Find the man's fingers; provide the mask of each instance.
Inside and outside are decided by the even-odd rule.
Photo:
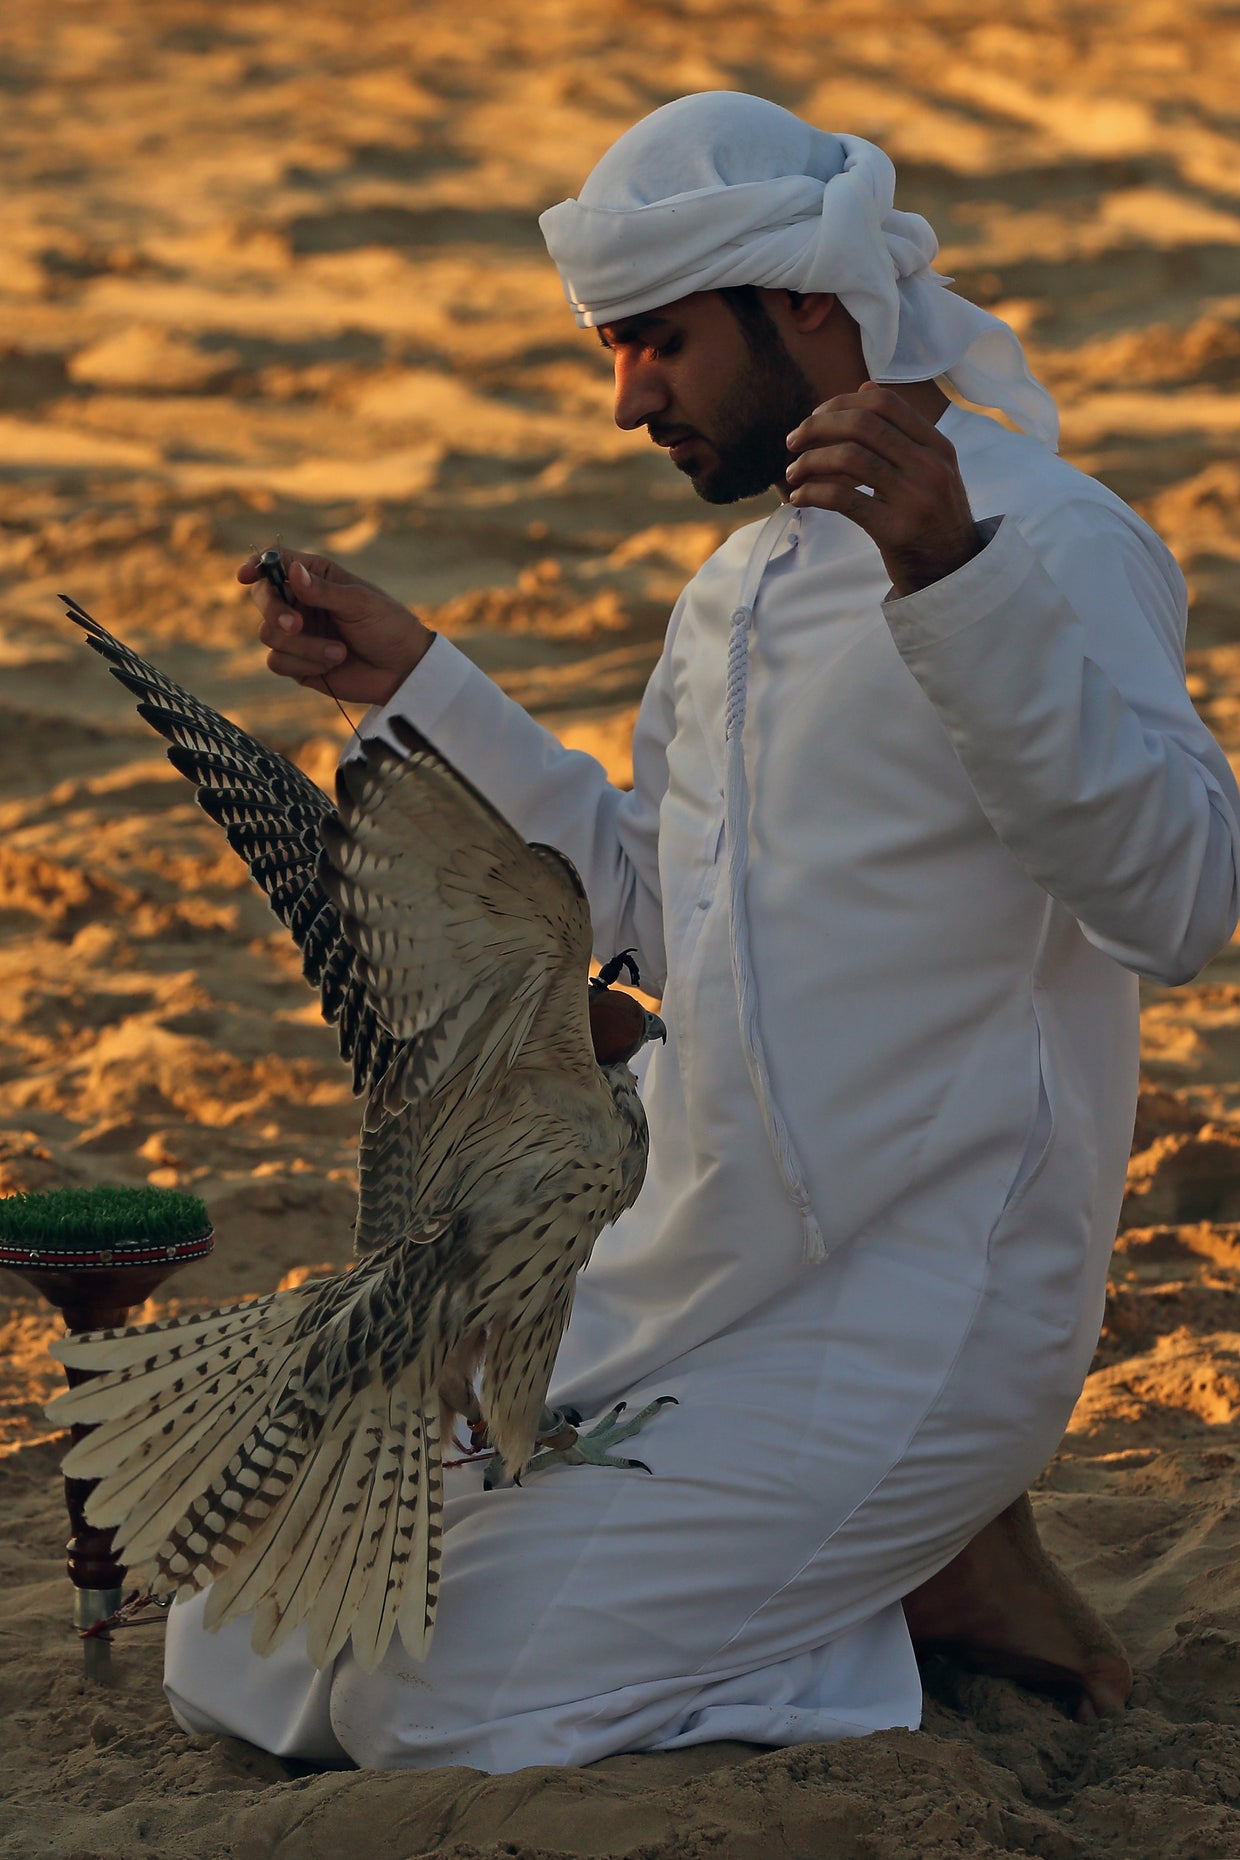
[[[951,446],[935,425],[915,410],[900,394],[878,384],[867,382],[855,393],[838,396],[818,407],[787,436],[788,450],[797,454],[831,439],[855,436],[894,459],[902,448],[906,455],[913,446],[951,453]]]
[[[895,390],[868,380],[859,389],[858,398],[865,410],[875,412],[917,444],[953,450],[934,422],[928,419]]]
[[[372,615],[377,590],[367,583],[341,569],[329,559],[293,557],[286,569],[289,591],[300,606],[319,610],[344,626]]]
[[[879,495],[897,479],[906,462],[902,459],[888,457],[878,448],[853,439],[802,453],[786,471],[787,482],[794,492],[799,487],[822,478],[836,479],[851,486],[866,485]]]
[[[306,684],[313,679],[321,679],[336,669],[339,661],[323,662],[322,658],[303,658],[297,653],[282,653],[278,646],[273,648],[268,655],[268,671],[274,671],[282,679],[296,679],[297,684]],[[328,687],[323,684],[323,690]]]
[[[298,639],[294,645],[284,641],[274,643],[264,637],[263,643],[269,645],[267,662],[270,670],[286,677],[320,676],[341,665],[347,656],[347,649],[340,643],[311,636]]]
[[[925,475],[926,455],[909,437],[884,420],[864,410],[853,410],[824,417],[813,435],[814,442],[798,453],[786,469],[786,481],[797,503],[796,491],[823,479],[844,481],[851,487],[866,486],[878,496],[899,494],[902,482],[916,481]]]
[[[300,661],[304,666],[317,672],[342,664],[348,656],[348,648],[340,641],[313,635],[302,635],[293,646],[286,645],[283,649],[290,658]],[[278,646],[273,650],[280,651]]]
[[[434,636],[406,607],[378,588],[342,568],[329,557],[279,549],[285,591],[281,594],[261,571],[261,557],[251,555],[236,572],[261,615],[259,638],[268,651],[267,667],[275,674],[332,695],[367,703],[385,703],[425,653]]]
[[[237,572],[237,579],[249,588],[249,595],[263,617],[264,626],[274,624],[277,614],[289,612],[288,604],[260,571],[250,576],[245,573],[250,564],[246,563]]]
[[[357,578],[349,576],[327,557],[285,550],[279,550],[281,565],[291,596],[304,606],[317,606],[336,611],[365,587]],[[265,594],[277,600],[281,598],[263,569],[258,555],[252,554],[237,568],[236,578],[243,585],[250,587],[261,606]]]
[[[850,449],[860,469],[868,468],[860,455],[866,454],[893,467],[904,470],[917,469],[926,460],[926,449],[918,439],[876,410],[863,405],[822,412],[813,416],[798,430],[803,437],[795,449],[789,436],[789,449],[796,453],[787,471],[788,481],[794,483],[807,474],[814,460],[825,452],[839,452]]]
[[[814,508],[841,513],[877,540],[881,541],[880,532],[888,507],[880,497],[857,489],[854,484],[843,479],[817,479],[792,491],[789,501],[798,508]]]

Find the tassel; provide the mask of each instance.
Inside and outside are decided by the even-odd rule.
[[[800,1216],[805,1264],[819,1264],[827,1258],[827,1250],[795,1147],[771,1088],[760,1027],[756,984],[751,964],[746,903],[749,826],[749,797],[744,760],[743,733],[746,710],[749,632],[760,582],[788,513],[782,510],[770,517],[755,543],[745,573],[740,602],[732,614],[728,650],[725,708],[725,823],[729,871],[730,934],[733,972],[738,998],[742,1042],[747,1068],[769,1141],[785,1190]]]

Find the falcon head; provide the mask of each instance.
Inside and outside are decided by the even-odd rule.
[[[644,1009],[634,997],[625,992],[612,990],[611,986],[625,970],[633,986],[639,985],[639,973],[632,950],[621,952],[602,967],[589,984],[589,1010],[591,1034],[596,1061],[602,1067],[625,1063],[632,1059],[644,1044],[655,1039],[666,1041],[666,1027],[660,1018]]]

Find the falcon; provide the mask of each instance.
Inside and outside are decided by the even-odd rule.
[[[69,612],[155,729],[294,937],[363,1104],[354,1264],[347,1271],[240,1305],[59,1341],[52,1353],[94,1377],[50,1405],[53,1418],[94,1429],[65,1458],[68,1476],[96,1481],[89,1522],[114,1529],[117,1554],[155,1596],[211,1589],[204,1620],[211,1627],[251,1613],[254,1650],[269,1653],[304,1623],[310,1660],[325,1667],[350,1638],[361,1665],[373,1670],[396,1632],[416,1658],[431,1644],[442,1563],[442,1447],[460,1416],[511,1477],[551,1458],[636,1467],[608,1452],[659,1405],[581,1436],[545,1402],[576,1279],[600,1231],[635,1200],[644,1176],[648,1133],[629,1059],[664,1026],[614,983],[635,965],[626,951],[587,981],[592,940],[588,903],[574,866],[552,847],[529,843],[413,726],[395,722],[400,751],[372,741],[338,772],[336,805],[300,770],[182,689],[62,595]]]

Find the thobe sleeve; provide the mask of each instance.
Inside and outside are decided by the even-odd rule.
[[[1171,557],[1150,533],[1140,534],[1116,510],[1085,502],[1000,521],[981,553],[956,573],[918,593],[883,605],[894,642],[943,722],[975,794],[994,831],[1036,882],[1074,915],[1090,942],[1137,973],[1171,984],[1189,980],[1230,937],[1240,909],[1240,795],[1226,758],[1191,706],[1183,677],[1184,590]]]
[[[565,747],[441,634],[387,705],[367,713],[358,735],[391,737],[385,727],[394,715],[410,720],[527,838],[555,846],[574,862],[589,897],[596,954],[604,961],[622,949],[636,949],[643,989],[659,994],[667,977],[658,871],[658,815],[667,777],[667,746],[673,722],[667,647],[646,689],[636,722],[633,743],[634,788],[629,792],[612,785],[595,757]]]

